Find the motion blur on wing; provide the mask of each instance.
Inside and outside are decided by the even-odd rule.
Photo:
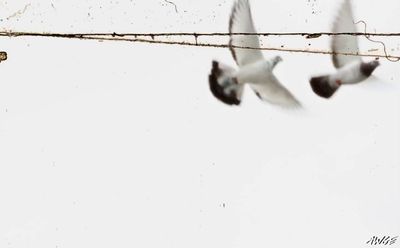
[[[363,62],[360,56],[340,55],[340,53],[349,54],[355,54],[359,53],[358,38],[354,35],[336,35],[332,37],[331,46],[333,52],[332,59],[334,65],[337,70],[334,74],[315,77],[311,78],[310,83],[314,92],[321,97],[326,98],[332,97],[337,90],[343,85],[355,84],[363,81],[370,77],[376,68],[381,64],[376,60],[368,62]],[[342,4],[336,20],[333,26],[332,33],[356,33],[356,27],[353,18],[353,14],[350,0],[344,0],[343,4]]]
[[[238,69],[229,66],[217,61],[212,61],[212,69],[209,78],[209,83],[210,89],[214,96],[225,104],[232,105],[241,105],[243,92],[245,84],[248,84],[259,98],[264,101],[276,105],[286,107],[300,107],[299,101],[294,97],[290,91],[285,88],[273,74],[273,70],[278,63],[282,61],[281,57],[277,56],[266,60],[263,55],[260,49],[260,44],[258,35],[237,35],[234,33],[241,33],[252,34],[256,33],[248,0],[236,0],[232,9],[229,25],[230,41],[229,45],[234,59],[239,67]]]

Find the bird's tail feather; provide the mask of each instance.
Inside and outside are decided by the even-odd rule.
[[[329,82],[329,77],[328,75],[326,76],[315,77],[311,78],[310,83],[311,86],[313,91],[319,96],[324,98],[328,98],[332,97],[334,93],[338,90],[339,86],[340,85],[332,86]]]
[[[233,76],[236,70],[231,67],[224,65],[216,61],[212,61],[212,68],[211,72],[209,76],[209,86],[212,93],[215,97],[224,103],[230,105],[240,105],[243,91],[243,85],[239,85],[237,81]]]

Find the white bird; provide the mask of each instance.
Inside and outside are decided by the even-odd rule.
[[[335,35],[331,40],[331,47],[333,52],[332,59],[334,65],[337,70],[334,74],[316,77],[311,78],[310,83],[313,90],[317,95],[325,98],[329,98],[339,89],[341,85],[359,83],[370,77],[375,69],[381,64],[376,60],[369,62],[363,62],[360,56],[341,55],[337,53],[348,53],[357,54],[359,53],[358,40],[357,36],[353,35]],[[333,33],[356,33],[356,27],[353,18],[353,14],[350,0],[344,0],[333,27]]]
[[[300,106],[300,104],[296,99],[278,80],[273,74],[273,70],[278,63],[282,61],[281,56],[276,56],[266,61],[260,49],[260,44],[258,35],[235,35],[231,33],[256,33],[252,18],[249,2],[248,0],[237,0],[234,4],[230,18],[229,26],[230,40],[229,45],[234,59],[239,67],[238,71],[217,61],[212,61],[212,70],[209,76],[209,83],[210,89],[214,96],[226,104],[231,105],[240,105],[244,87],[245,84],[249,84],[259,98],[269,103],[286,107],[291,107]],[[246,47],[244,48],[236,48],[238,47]]]

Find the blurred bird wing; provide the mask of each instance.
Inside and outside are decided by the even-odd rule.
[[[268,75],[268,80],[263,83],[254,84],[250,84],[250,86],[254,91],[258,97],[262,100],[272,104],[290,108],[301,107],[300,103],[290,92],[290,91],[285,88],[273,74]]]
[[[345,0],[342,4],[337,17],[333,26],[333,33],[356,33],[356,27],[354,23],[353,13],[351,5],[350,0]],[[333,35],[331,42],[331,48],[334,53],[359,53],[358,38],[354,35]],[[341,68],[348,64],[361,59],[359,56],[354,56],[333,54],[332,59],[333,63],[336,68]]]
[[[237,0],[234,4],[233,8],[231,13],[229,26],[230,40],[229,44],[233,57],[238,65],[242,66],[253,63],[260,60],[264,58],[262,54],[261,50],[256,50],[260,48],[260,43],[258,35],[234,35],[231,33],[256,33],[249,4],[248,0]],[[234,48],[238,46],[239,47],[249,47],[255,49],[250,49]]]

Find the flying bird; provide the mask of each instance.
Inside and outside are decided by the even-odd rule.
[[[334,74],[316,77],[311,78],[310,83],[314,92],[321,97],[326,98],[332,97],[337,90],[343,85],[360,83],[370,77],[376,68],[381,64],[376,60],[368,62],[363,62],[360,56],[341,55],[337,53],[346,53],[359,54],[358,38],[354,35],[334,35],[331,40],[331,48],[333,52],[332,59],[334,67],[337,69]],[[335,22],[333,26],[333,33],[356,33],[356,27],[353,18],[353,14],[350,0],[345,0],[342,4]]]
[[[234,33],[254,34],[256,31],[253,21],[249,1],[247,0],[236,0],[233,6],[230,18],[229,25],[230,40],[229,44],[231,52],[235,61],[239,68],[236,69],[213,60],[211,73],[209,76],[209,86],[211,91],[215,97],[224,103],[230,105],[240,105],[245,84],[249,85],[260,99],[271,104],[287,107],[293,107],[300,106],[299,102],[279,81],[273,73],[273,70],[278,63],[282,61],[281,56],[276,56],[270,59],[266,60],[260,50],[260,43],[258,35],[235,35]]]

